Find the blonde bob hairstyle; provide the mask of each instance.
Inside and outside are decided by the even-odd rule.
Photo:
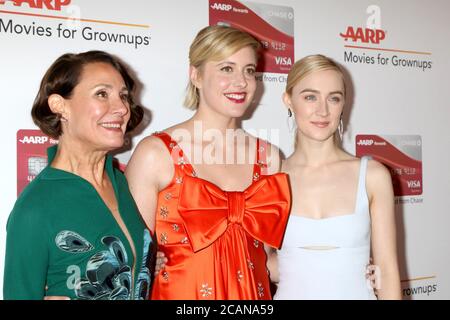
[[[189,60],[190,66],[199,69],[208,61],[220,61],[232,55],[238,51],[246,47],[250,47],[254,49],[257,60],[261,47],[260,43],[252,36],[246,32],[235,28],[217,25],[206,27],[199,31],[190,47],[189,56]],[[184,106],[192,110],[197,110],[199,103],[199,95],[198,90],[194,85],[190,79],[186,89],[186,94],[184,102]]]

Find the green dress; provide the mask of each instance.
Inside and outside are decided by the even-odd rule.
[[[46,296],[67,296],[72,299],[148,299],[151,280],[150,266],[154,263],[155,243],[140,216],[124,175],[113,167],[113,159],[108,154],[105,165],[106,171],[112,183],[119,207],[119,211],[133,241],[137,257],[135,261],[129,242],[110,211],[92,185],[84,179],[74,174],[48,166],[30,183],[17,200],[8,220],[4,280],[4,299],[42,299]],[[56,153],[56,146],[47,150],[50,165]]]

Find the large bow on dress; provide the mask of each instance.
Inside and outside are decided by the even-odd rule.
[[[224,191],[214,184],[205,180],[187,175],[184,177],[178,205],[178,211],[184,222],[185,228],[194,252],[198,251],[210,245],[222,235],[232,223],[240,224],[243,228],[247,232],[254,238],[273,247],[279,248],[281,244],[289,215],[291,198],[287,174],[282,173],[271,175],[261,176],[260,180],[254,182],[245,190],[241,192],[232,192]]]

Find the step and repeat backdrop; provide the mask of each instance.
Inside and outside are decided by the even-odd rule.
[[[450,189],[450,135],[447,123],[450,119],[450,42],[450,3],[446,0],[341,0],[259,0],[245,1],[223,0],[164,1],[150,0],[117,1],[99,0],[0,0],[0,91],[2,119],[0,130],[2,145],[0,195],[0,288],[2,283],[7,218],[19,193],[47,165],[46,148],[58,142],[42,134],[32,122],[30,111],[43,74],[56,58],[67,51],[76,53],[93,49],[104,50],[116,55],[126,62],[138,80],[138,101],[145,109],[144,123],[128,138],[124,147],[114,155],[124,167],[134,147],[143,137],[189,118],[193,112],[181,107],[188,78],[188,55],[189,45],[199,30],[208,24],[221,24],[239,27],[255,35],[262,42],[264,53],[258,71],[257,103],[242,124],[244,128],[278,145],[286,157],[293,151],[293,134],[288,128],[286,111],[281,99],[289,69],[295,61],[309,54],[321,53],[331,57],[341,64],[347,75],[350,92],[345,112],[344,148],[357,156],[369,154],[385,164],[391,171],[394,188],[403,297],[407,299],[450,299],[450,276],[447,270],[450,259],[450,235],[447,230],[450,223],[448,196]]]

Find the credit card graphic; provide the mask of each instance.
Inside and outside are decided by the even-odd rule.
[[[47,165],[47,148],[57,143],[57,141],[45,135],[39,130],[19,130],[17,133],[17,195],[19,195],[22,191]]]
[[[209,0],[209,25],[222,25],[231,26],[245,31],[251,34],[262,43],[263,53],[259,60],[257,72],[279,73],[284,74],[288,73],[294,61],[294,13],[293,8],[285,6],[272,5],[245,1],[227,0]]]
[[[375,159],[387,166],[390,170],[393,182],[395,196],[414,196],[421,195],[423,191],[422,164],[422,141],[421,136],[417,135],[356,135],[356,154],[359,158],[365,155],[370,155]]]

